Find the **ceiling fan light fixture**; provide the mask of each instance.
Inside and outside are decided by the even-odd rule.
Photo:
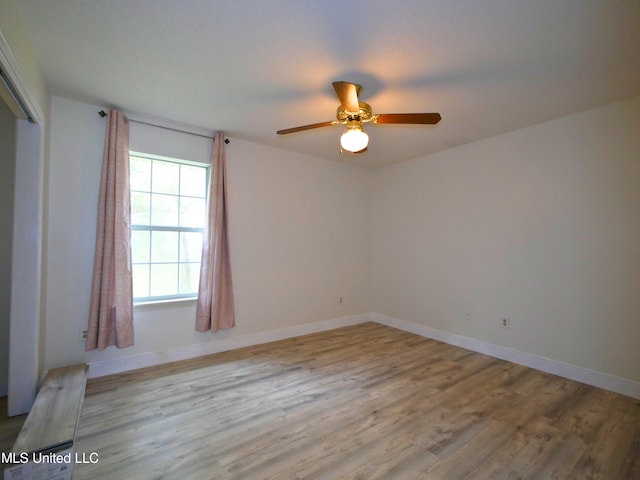
[[[359,84],[341,81],[333,82],[334,91],[341,102],[336,112],[336,120],[300,126],[277,131],[277,135],[285,135],[323,127],[341,125],[346,124],[347,128],[341,136],[340,141],[340,153],[346,151],[356,154],[366,153],[368,148],[369,136],[364,131],[361,125],[366,124],[380,125],[387,124],[430,125],[436,125],[441,119],[440,113],[407,113],[373,114],[371,106],[358,98],[362,88]]]
[[[368,146],[369,136],[359,125],[355,127],[348,127],[341,137],[340,142],[342,148],[350,152],[358,152],[364,149]]]

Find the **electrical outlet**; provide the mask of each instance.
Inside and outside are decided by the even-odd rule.
[[[500,326],[503,328],[508,329],[510,326],[510,318],[508,317],[504,317],[503,315],[500,320]]]
[[[465,319],[467,322],[471,322],[472,318],[472,316],[471,312],[465,312]]]
[[[340,304],[344,303],[343,302],[343,297],[339,297],[338,302]]]

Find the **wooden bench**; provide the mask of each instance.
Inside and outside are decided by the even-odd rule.
[[[70,478],[75,456],[73,452],[75,437],[83,403],[88,372],[88,367],[84,364],[52,369],[48,371],[25,422],[13,447],[12,451],[16,456],[17,461],[12,468],[16,470],[22,468],[26,470],[24,459],[27,453],[30,460],[51,454],[59,454],[71,452],[72,462],[55,475],[65,474],[61,478]],[[38,465],[33,465],[28,469],[35,469]],[[14,478],[23,478],[18,476],[17,471]],[[50,478],[48,475],[41,478]]]

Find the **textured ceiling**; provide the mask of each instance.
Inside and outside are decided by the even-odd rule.
[[[106,0],[16,0],[52,94],[213,130],[225,131],[229,136],[334,160],[370,167],[382,166],[528,126],[640,94],[640,0],[352,0]],[[440,112],[443,118],[438,126],[367,126],[371,139],[368,153],[359,156],[338,154],[340,127],[332,127],[280,137],[275,130],[334,119],[338,103],[330,83],[338,79],[362,84],[361,100],[371,103],[375,113],[414,112]]]

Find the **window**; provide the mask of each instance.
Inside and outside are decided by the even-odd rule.
[[[206,205],[208,166],[134,152],[130,152],[131,213],[132,233],[133,295],[135,303],[170,299],[191,298],[197,297]]]

